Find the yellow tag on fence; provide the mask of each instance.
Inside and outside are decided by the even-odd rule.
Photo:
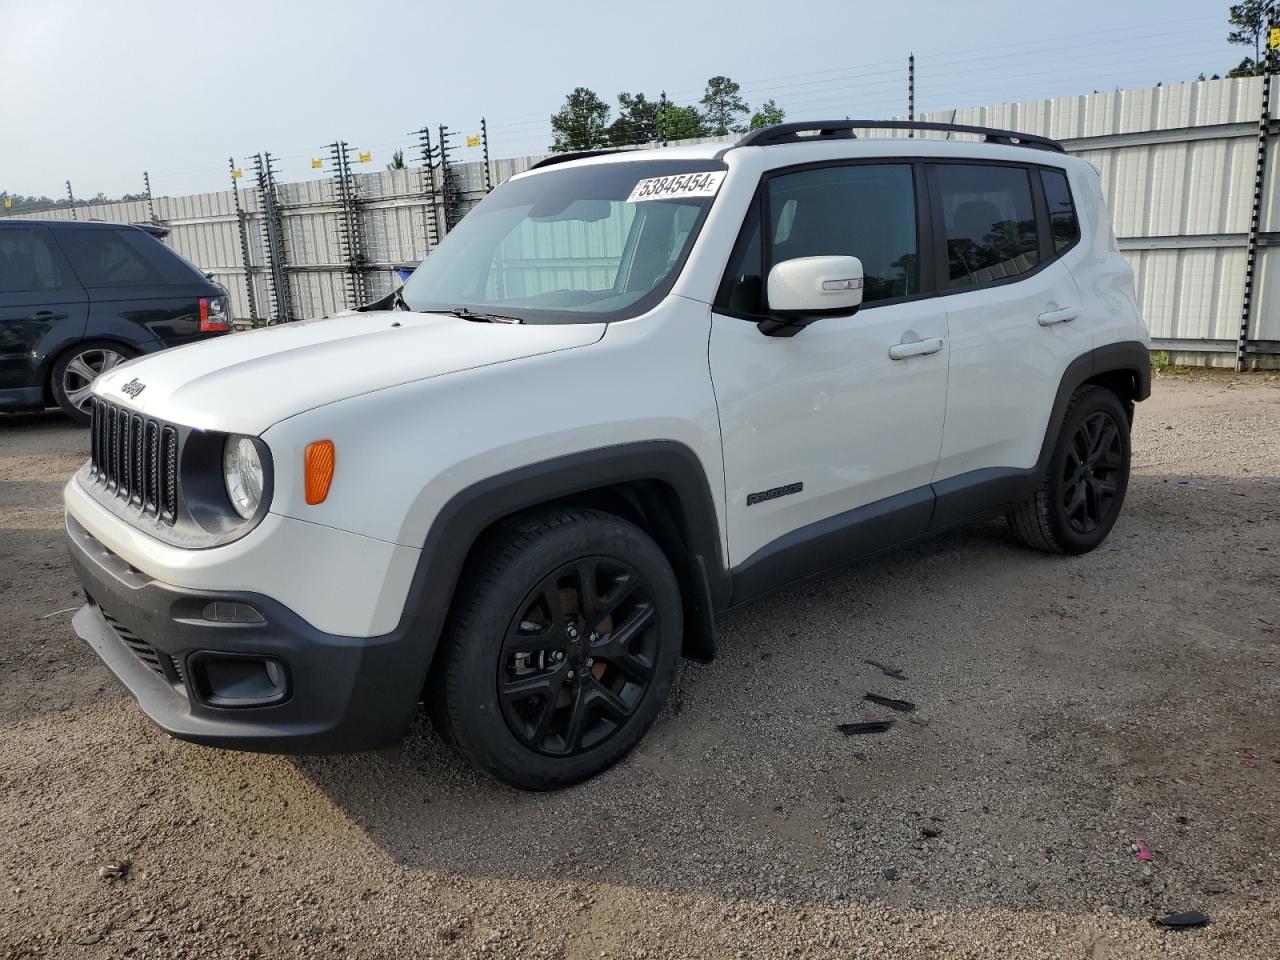
[[[323,160],[321,159],[311,158],[310,163],[312,169],[322,169],[323,165]]]
[[[13,204],[12,198],[8,196],[3,197],[3,205],[7,208],[11,208]]]
[[[243,175],[243,171],[240,169],[231,169],[231,175],[232,179],[240,179]]]
[[[482,141],[480,135],[468,135],[466,138],[466,145],[468,148],[481,146]]]
[[[1280,48],[1280,27],[1271,27],[1269,34],[1269,49],[1276,49]]]
[[[358,158],[359,162],[364,163],[371,162],[372,158],[372,152],[360,152]]]

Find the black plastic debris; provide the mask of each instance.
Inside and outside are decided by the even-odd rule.
[[[1192,910],[1168,915],[1156,921],[1156,925],[1170,929],[1191,929],[1206,926],[1211,922],[1209,916],[1201,912]]]
[[[891,720],[882,721],[843,723],[837,725],[836,729],[844,735],[856,735],[880,733],[888,731],[895,723]]]
[[[881,671],[885,676],[899,680],[906,680],[907,678],[901,668],[896,667],[872,660],[864,660],[866,664],[874,667]]]
[[[867,692],[864,696],[864,700],[900,712],[912,712],[916,710],[916,705],[909,701],[890,698],[873,693]]]
[[[897,879],[897,870],[894,868],[886,868],[882,870],[882,875],[886,881],[893,881]]]

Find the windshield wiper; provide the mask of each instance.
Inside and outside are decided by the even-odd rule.
[[[469,321],[514,324],[523,324],[522,318],[502,315],[474,312],[464,306],[460,306],[447,311],[452,315]]]
[[[391,297],[391,305],[392,309],[397,309],[412,312],[412,310],[403,296],[403,287],[398,287],[393,290]]]

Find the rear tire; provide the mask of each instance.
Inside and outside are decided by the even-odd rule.
[[[79,423],[87,425],[91,420],[91,387],[95,377],[136,356],[135,352],[117,343],[106,341],[85,341],[72,347],[62,354],[54,365],[50,378],[50,391],[55,401],[67,416]]]
[[[1011,529],[1026,545],[1051,553],[1076,555],[1091,551],[1104,541],[1116,521],[1126,493],[1131,467],[1130,421],[1124,405],[1116,395],[1102,386],[1086,385],[1071,396],[1045,475],[1036,494],[1013,509],[1006,517]]]
[[[562,509],[517,521],[502,533],[461,582],[428,692],[428,708],[441,735],[474,766],[508,785],[537,791],[560,788],[593,776],[617,762],[642,738],[663,707],[672,683],[682,635],[682,606],[678,584],[664,553],[643,530],[616,516],[596,510]]]

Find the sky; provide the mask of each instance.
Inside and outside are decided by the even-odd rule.
[[[478,132],[481,116],[487,119],[492,157],[543,153],[550,142],[549,118],[576,85],[592,88],[615,107],[618,92],[667,93],[675,103],[695,103],[710,75],[731,76],[753,107],[773,97],[792,119],[891,117],[906,111],[906,60],[915,53],[917,111],[1183,82],[1229,70],[1245,52],[1226,43],[1227,0],[1075,0],[1071,4],[1005,0],[868,3],[855,0],[649,0],[643,3],[488,0],[484,3],[318,0],[237,4],[175,0],[0,0],[0,191],[63,197],[69,178],[77,197],[140,192],[145,169],[156,195],[227,189],[231,156],[248,171],[252,154],[268,150],[280,159],[280,180],[313,177],[311,158],[328,159],[328,144],[340,138],[373,156],[369,166],[353,162],[356,172],[384,167],[397,147],[413,151],[412,129],[445,124],[465,134]],[[461,149],[457,159],[478,159],[478,152]]]

